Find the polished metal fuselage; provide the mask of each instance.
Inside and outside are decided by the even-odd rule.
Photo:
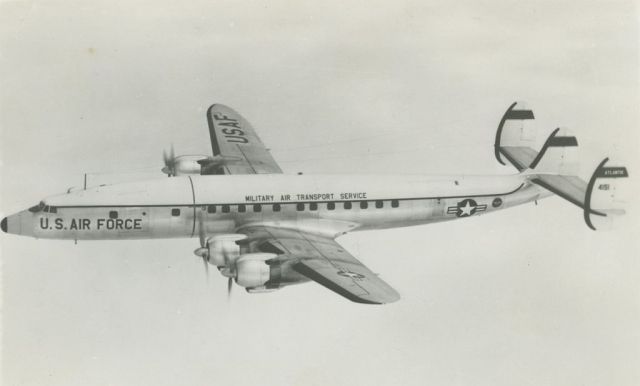
[[[238,232],[241,228],[252,224],[271,225],[336,236],[352,231],[400,227],[452,220],[484,214],[543,198],[549,194],[520,175],[498,176],[346,175],[275,175],[185,176],[130,183],[92,187],[46,198],[43,202],[45,209],[35,212],[25,210],[7,218],[7,232],[40,238],[86,240],[173,238]]]

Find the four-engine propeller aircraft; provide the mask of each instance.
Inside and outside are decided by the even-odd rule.
[[[615,202],[616,181],[628,175],[626,168],[605,166],[607,159],[601,162],[587,183],[577,177],[573,155],[578,141],[561,129],[554,130],[539,151],[535,151],[534,113],[518,101],[510,106],[500,121],[495,140],[495,156],[500,163],[511,162],[519,174],[491,176],[353,175],[284,175],[247,120],[231,109],[219,104],[212,105],[207,112],[213,156],[185,156],[165,155],[165,166],[162,170],[172,178],[94,187],[45,198],[39,204],[3,219],[0,226],[4,232],[40,238],[86,240],[170,238],[175,237],[200,237],[200,247],[194,252],[206,263],[217,267],[221,274],[253,293],[271,291],[293,284],[314,281],[355,302],[378,304],[399,300],[397,292],[335,241],[338,236],[354,231],[409,226],[464,218],[488,213],[541,199],[554,193],[582,208],[587,225],[595,230],[594,222],[624,213]]]

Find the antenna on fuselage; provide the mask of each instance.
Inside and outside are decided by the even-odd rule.
[[[86,190],[87,186],[87,173],[84,173],[84,177],[83,190]]]

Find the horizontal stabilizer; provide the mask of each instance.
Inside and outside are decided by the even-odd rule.
[[[575,160],[575,150],[578,144],[576,138],[568,133],[565,128],[557,128],[548,136],[540,151],[535,150],[536,146],[537,131],[534,125],[535,116],[525,102],[514,102],[507,110],[500,121],[496,134],[494,147],[496,159],[504,165],[503,157],[519,171],[523,171],[527,169],[534,169],[538,172],[548,172],[556,174],[571,175],[577,174],[577,164]]]
[[[593,174],[588,183],[576,176],[570,175],[536,174],[531,174],[531,182],[537,184],[582,208],[585,221],[589,228],[595,230],[594,221],[601,225],[610,225],[615,217],[625,213],[622,207],[624,203],[615,196],[619,186],[619,178],[629,177],[626,167],[604,167],[608,159],[603,160]]]

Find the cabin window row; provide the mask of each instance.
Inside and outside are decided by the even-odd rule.
[[[218,209],[222,213],[231,213],[231,205],[226,204],[222,205],[207,205],[207,213],[217,213]],[[254,204],[251,205],[253,212],[262,212],[263,206],[262,204]],[[243,204],[237,204],[237,212],[243,213],[247,212],[247,205]],[[312,202],[308,204],[309,211],[314,211],[318,210],[318,203]],[[181,210],[178,208],[171,208],[171,215],[176,217],[181,215]],[[297,203],[296,206],[297,211],[304,211],[308,205],[304,203]],[[358,206],[362,209],[366,209],[370,206],[368,201],[360,201]],[[327,210],[335,210],[336,206],[336,202],[328,202],[326,205]],[[118,211],[109,211],[109,219],[118,219]],[[282,205],[277,203],[272,205],[272,211],[277,212],[281,211]],[[354,203],[350,202],[343,202],[343,209],[352,209]],[[380,200],[375,201],[375,207],[379,209],[384,207],[384,201]],[[57,208],[45,206],[44,211],[53,213],[57,212]],[[395,208],[399,207],[399,200],[391,200],[391,207]]]
[[[223,204],[225,205],[207,205],[207,213],[216,213],[219,211],[222,213],[230,213],[232,205]],[[304,211],[307,207],[310,211],[314,211],[318,210],[318,203],[312,202],[308,204],[302,203],[297,203],[296,206],[297,211]],[[248,206],[252,207],[253,212],[262,212],[263,208],[263,204],[253,204]],[[237,211],[241,213],[247,212],[247,205],[241,204],[237,204]],[[385,204],[383,200],[377,200],[373,202],[376,208],[380,209],[384,207]],[[329,202],[325,205],[327,210],[336,210],[336,202]],[[281,204],[275,203],[277,204],[272,204],[272,212],[280,212],[282,207]],[[366,209],[370,206],[368,201],[360,201],[358,206],[362,209]],[[343,202],[343,208],[348,210],[353,208],[353,202]],[[399,200],[391,200],[391,208],[399,208]]]

